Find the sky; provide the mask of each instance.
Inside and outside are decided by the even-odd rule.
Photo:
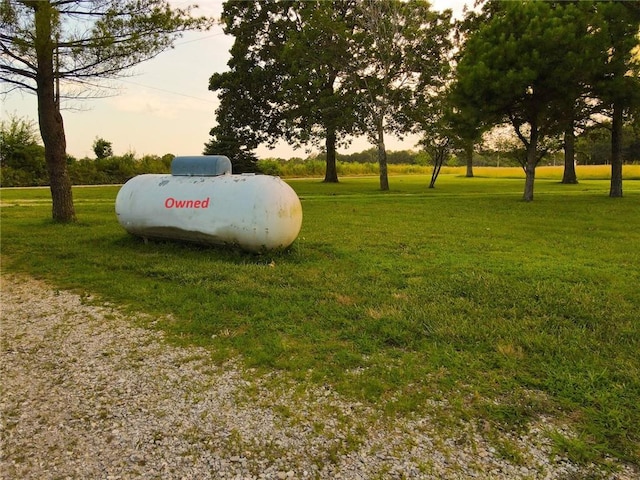
[[[67,153],[77,158],[94,157],[93,144],[97,138],[102,138],[112,143],[114,155],[132,153],[138,158],[144,155],[201,155],[205,144],[210,139],[209,131],[215,124],[215,111],[218,105],[217,94],[208,90],[209,79],[212,74],[226,71],[233,39],[223,33],[221,26],[217,25],[207,32],[189,32],[176,41],[174,48],[128,71],[127,76],[107,82],[112,93],[107,97],[67,103],[62,105],[67,144]],[[36,96],[26,92],[14,91],[7,93],[7,85],[0,84],[1,120],[14,117],[37,122]],[[220,18],[223,0],[169,0],[172,5],[182,7],[195,3],[199,4],[196,14]],[[256,151],[258,158],[279,157],[305,157],[312,152],[304,148],[296,150],[281,141],[274,150],[261,145]],[[461,14],[463,6],[471,0],[431,0],[435,10],[451,8],[456,16]],[[385,142],[388,150],[413,149],[417,141],[415,136],[401,141],[388,134]],[[372,147],[364,138],[356,138],[348,149],[339,149],[339,153],[351,153]]]

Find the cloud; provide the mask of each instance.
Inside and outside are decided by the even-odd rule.
[[[191,112],[201,112],[214,113],[218,101],[214,94],[206,94],[200,97],[160,90],[153,87],[140,86],[133,89],[129,89],[124,93],[108,100],[110,107],[116,111],[128,113],[151,115],[162,118],[169,119],[183,118]],[[209,99],[203,98],[209,95]]]

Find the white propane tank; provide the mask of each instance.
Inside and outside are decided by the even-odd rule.
[[[129,233],[146,238],[165,238],[219,245],[236,245],[248,251],[257,252],[290,246],[298,236],[302,222],[302,209],[300,201],[295,191],[278,177],[251,174],[231,175],[144,174],[134,177],[124,184],[117,195],[115,207],[119,223]]]

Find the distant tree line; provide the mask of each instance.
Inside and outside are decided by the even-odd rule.
[[[13,118],[0,123],[0,186],[5,187],[28,186],[42,186],[49,185],[45,156],[45,149],[40,142],[35,123],[21,119]],[[147,173],[168,173],[174,155],[168,154],[161,157],[147,154],[137,159],[132,152],[121,156],[113,155],[111,143],[103,139],[96,139],[94,146],[95,158],[87,158],[77,159],[67,154],[66,160],[67,168],[72,185],[122,184],[136,175]]]
[[[0,187],[49,185],[44,150],[40,142],[35,123],[22,119],[12,118],[0,124]],[[135,154],[113,155],[112,143],[102,138],[96,138],[93,145],[95,157],[78,159],[67,155],[68,170],[73,185],[121,184],[136,175],[147,173],[168,173],[174,155],[168,154],[161,157],[154,155],[145,155],[137,159]],[[280,166],[287,166],[286,170],[319,176],[325,175],[326,152],[322,151],[305,157],[258,159],[253,155],[243,164],[234,163],[234,173],[251,172],[280,175],[283,170]],[[610,129],[606,124],[583,132],[575,141],[575,157],[578,164],[583,165],[611,164]],[[473,163],[477,166],[519,166],[518,157],[524,155],[515,144],[508,142],[495,148],[485,144],[479,146],[473,156]],[[433,161],[428,152],[421,150],[387,151],[387,162],[391,165],[412,165],[421,166],[432,165]],[[373,174],[377,173],[378,153],[376,147],[358,152],[344,154],[336,153],[336,161],[340,164],[362,164],[371,166],[361,170]],[[640,129],[628,124],[625,128],[623,151],[625,163],[640,163]],[[541,161],[541,165],[562,165],[564,160],[563,152],[559,150],[547,154]],[[450,154],[443,165],[454,166],[465,166],[466,159],[460,155]],[[210,154],[227,154],[231,152],[215,149]],[[349,174],[349,168],[342,168],[343,174]]]

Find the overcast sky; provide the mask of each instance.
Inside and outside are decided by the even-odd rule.
[[[226,71],[233,38],[225,35],[219,25],[207,32],[188,33],[176,42],[175,48],[132,69],[130,76],[109,82],[115,89],[113,96],[68,104],[63,112],[67,142],[67,152],[76,158],[93,157],[92,144],[99,137],[111,142],[116,156],[132,151],[138,157],[148,154],[200,155],[209,137],[209,130],[214,126],[218,95],[208,90],[208,80],[213,73]],[[36,96],[17,90],[6,95],[7,85],[1,84],[0,97],[2,104],[0,117],[4,120],[11,116],[37,121]],[[224,0],[171,0],[172,5],[182,6],[197,2],[200,6],[197,13],[219,18]],[[281,142],[274,151],[261,147],[257,151],[259,158],[274,156],[286,158],[293,156],[307,157],[308,152],[303,149],[295,150]],[[469,0],[435,0],[431,2],[436,9],[452,8],[457,15]],[[401,142],[388,135],[386,143],[389,150],[414,148],[416,140],[410,139]],[[371,147],[365,139],[356,139],[348,151],[358,151]]]

